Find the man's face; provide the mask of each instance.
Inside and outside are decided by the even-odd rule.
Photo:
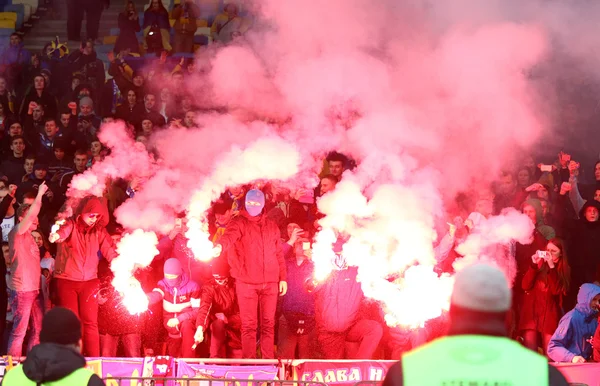
[[[44,88],[45,83],[45,79],[44,77],[40,75],[41,76],[36,76],[34,79],[34,88],[37,90],[43,90]]]
[[[339,178],[342,174],[344,170],[342,161],[329,161],[329,170],[332,175]]]
[[[38,106],[34,109],[32,114],[33,118],[35,121],[39,121],[42,120],[44,113],[42,108]]]
[[[19,36],[17,35],[11,35],[10,38],[10,42],[11,46],[18,46],[21,42],[21,40]]]
[[[595,173],[595,179],[598,181],[600,181],[600,163],[596,165],[595,168],[594,175]]]
[[[81,82],[79,78],[73,78],[72,81],[72,90],[74,90],[79,86]]]
[[[323,195],[335,189],[336,184],[328,178],[323,178],[321,181],[321,186],[320,190],[322,196]]]
[[[137,87],[143,86],[144,80],[143,76],[139,75],[136,75],[133,79],[133,84]]]
[[[54,149],[54,154],[56,159],[60,161],[62,161],[63,160],[65,156],[65,152],[63,149],[57,148],[58,149]]]
[[[184,123],[186,127],[191,127],[195,126],[195,113],[191,111],[186,112],[184,122]]]
[[[148,137],[152,134],[153,130],[153,125],[152,121],[148,119],[144,119],[142,122],[142,129],[144,136]]]
[[[40,233],[36,231],[32,232],[31,233],[38,247],[42,247],[43,245],[43,239]]]
[[[91,55],[93,51],[94,51],[93,46],[91,42],[86,42],[86,43],[83,50],[83,54],[86,55]]]
[[[88,159],[87,155],[75,155],[74,161],[77,171],[82,172],[86,170],[86,165],[88,161]]]
[[[135,92],[133,90],[129,90],[131,91],[128,91],[127,98],[129,104],[133,106],[134,105],[135,105],[137,101],[137,97]],[[133,79],[137,79],[139,77],[137,77]]]
[[[20,123],[13,123],[9,128],[9,134],[12,138],[13,137],[17,135],[22,135],[23,132],[22,127]]]
[[[19,138],[19,139],[14,140],[11,145],[11,149],[15,155],[22,155],[25,149],[25,144],[23,140],[24,139]]]
[[[90,150],[92,155],[95,156],[99,154],[100,154],[102,147],[101,143],[98,141],[93,141],[90,146]]]
[[[595,192],[594,196],[594,200],[600,202],[600,189],[597,189]]]
[[[60,120],[63,127],[65,127],[65,128],[69,126],[71,114],[61,114],[60,116]]]
[[[33,173],[34,163],[35,165],[35,159],[26,159],[25,161],[24,168],[27,174],[29,174]]]
[[[192,101],[191,98],[187,97],[186,97],[182,99],[182,107],[184,110],[188,110],[191,109],[192,105]]]
[[[548,213],[549,208],[548,207],[548,201],[544,200],[540,200],[540,203],[542,207],[543,215],[544,216],[546,216]]]
[[[544,200],[548,200],[549,198],[549,194],[547,189],[545,188],[544,188],[537,191],[537,196],[542,199]]]
[[[99,217],[99,214],[97,213],[86,213],[82,214],[82,219],[86,225],[91,226],[93,226],[97,221]]]
[[[91,115],[93,111],[93,107],[91,104],[87,104],[87,103],[85,104],[81,104],[80,107],[81,114],[85,116],[90,115]]]
[[[525,187],[529,186],[530,182],[530,178],[529,171],[524,169],[523,169],[518,172],[518,177],[517,175],[519,185],[523,187]]]
[[[498,189],[501,194],[509,194],[513,193],[516,186],[515,182],[512,176],[513,175],[507,174],[509,175],[502,176],[498,184]]]
[[[116,122],[114,118],[109,116],[110,117],[106,117],[102,118],[102,124],[107,124]]]
[[[148,94],[150,95],[146,95],[146,96],[144,99],[145,108],[148,110],[152,110],[154,108],[156,101],[156,99],[154,95]]]
[[[595,311],[600,311],[600,294],[598,294],[591,300],[590,304],[590,308]]]
[[[34,172],[36,178],[41,180],[45,179],[45,178],[47,174],[47,170],[43,169],[36,169]]]
[[[52,138],[57,134],[58,130],[58,128],[55,121],[47,121],[45,124],[45,132],[47,136],[47,137]]]
[[[534,207],[530,205],[525,205],[523,208],[523,214],[525,214],[535,225],[537,222],[537,220],[536,211]]]
[[[585,219],[589,222],[594,222],[598,221],[599,214],[598,209],[592,206],[590,206],[586,208],[584,215]]]

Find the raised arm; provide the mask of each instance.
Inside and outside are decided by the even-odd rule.
[[[20,236],[30,231],[30,228],[33,222],[37,217],[40,211],[44,195],[48,189],[44,181],[43,183],[39,185],[38,192],[36,198],[23,219],[17,226],[17,231]]]

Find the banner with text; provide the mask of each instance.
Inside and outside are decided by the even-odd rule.
[[[296,365],[294,369],[294,380],[319,383],[325,383],[329,385],[340,384],[354,384],[357,382],[362,382],[366,383],[371,382],[375,384],[383,381],[388,370],[396,362],[390,361],[358,361],[334,362],[306,361]]]
[[[179,361],[177,368],[177,378],[194,379],[198,381],[191,381],[183,383],[181,385],[198,386],[208,386],[209,382],[201,380],[212,379],[227,379],[229,382],[212,382],[209,386],[246,386],[254,385],[254,382],[237,382],[234,380],[273,380],[277,379],[278,370],[276,366],[239,366],[189,364],[183,361]]]

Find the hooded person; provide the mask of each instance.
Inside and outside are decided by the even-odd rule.
[[[551,240],[557,235],[554,229],[544,223],[544,217],[542,205],[539,199],[527,199],[523,204],[521,210],[530,217],[534,224],[536,229],[539,233],[543,235],[546,240]],[[530,213],[532,208],[535,212]]]
[[[162,301],[164,326],[168,333],[167,352],[168,356],[191,358],[195,357],[194,338],[194,327],[200,305],[201,290],[198,284],[190,279],[185,273],[180,261],[175,258],[168,258],[164,264],[164,278],[158,282],[156,287],[147,295],[150,303],[155,304]]]
[[[260,340],[262,359],[274,359],[274,337],[275,317],[278,295],[283,296],[287,292],[286,273],[286,267],[282,249],[280,231],[276,223],[264,214],[265,194],[256,188],[248,191],[245,197],[245,209],[237,216],[230,221],[224,233],[219,239],[215,248],[216,257],[222,252],[236,251],[233,253],[227,253],[231,274],[236,280],[236,291],[240,307],[240,313],[242,320],[242,349],[244,358],[256,358],[256,344],[258,316],[261,322]],[[258,315],[258,308],[260,304],[260,315]]]
[[[549,358],[556,362],[583,363],[592,359],[592,340],[598,326],[597,314],[600,309],[600,286],[593,284],[587,283],[582,285],[578,293],[576,307],[563,316],[557,328],[548,345],[548,354]]]
[[[571,284],[569,292],[565,298],[564,303],[565,309],[573,308],[576,304],[577,292],[580,286],[585,283],[591,283],[600,279],[600,223],[599,219],[600,209],[600,203],[595,200],[589,200],[584,204],[579,213],[579,219],[574,219],[568,216],[568,206],[570,205],[566,192],[561,191],[556,202],[556,216],[560,231],[559,234],[566,242],[571,268]]]
[[[210,344],[210,358],[242,358],[241,336],[240,332],[241,326],[240,312],[235,289],[235,281],[230,277],[229,268],[226,261],[222,257],[213,261],[212,268],[213,279],[202,286],[202,290],[200,308],[196,322],[197,329],[194,338],[196,343],[204,342],[204,332],[210,328],[211,339]]]
[[[100,198],[93,196],[88,196],[81,201],[73,217],[66,219],[62,225],[52,231],[49,237],[50,242],[57,243],[57,251],[54,276],[56,299],[58,305],[70,309],[81,318],[83,326],[83,351],[87,356],[96,357],[100,355],[98,323],[98,303],[96,295],[99,289],[98,268],[99,260],[98,251],[109,263],[118,255],[112,239],[106,229],[109,219],[108,210],[105,203]]]
[[[523,347],[517,342],[507,337],[506,321],[511,305],[511,292],[506,278],[503,272],[497,268],[487,264],[476,264],[463,269],[456,274],[454,286],[451,297],[449,314],[450,322],[448,336],[440,338],[403,355],[402,359],[388,370],[383,386],[462,384],[500,384],[523,385],[568,385],[566,380],[559,371],[548,363],[546,358]],[[436,363],[435,371],[431,371],[431,363]]]
[[[81,354],[81,322],[72,311],[61,307],[56,307],[49,311],[43,318],[40,336],[40,344],[36,345],[28,355],[24,362],[5,374],[1,384],[5,386],[52,385],[60,386],[64,385],[99,386],[105,385],[101,378],[86,367],[86,360]]]

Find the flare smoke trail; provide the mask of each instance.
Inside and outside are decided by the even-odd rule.
[[[295,187],[313,187],[322,156],[334,148],[356,159],[357,169],[346,172],[335,190],[318,200],[319,210],[326,215],[312,251],[319,279],[323,280],[331,269],[331,244],[340,234],[346,241],[343,252],[349,264],[357,266],[365,295],[381,303],[389,325],[417,326],[441,313],[447,306],[452,278],[433,274],[436,219],[444,215],[444,200],[467,188],[472,178],[489,182],[519,149],[526,149],[538,140],[547,124],[539,108],[540,103],[527,73],[549,55],[548,35],[557,24],[550,17],[532,18],[535,13],[512,2],[484,5],[477,1],[461,1],[450,9],[442,3],[352,0],[263,0],[252,3],[258,16],[253,30],[230,46],[207,49],[198,59],[199,73],[185,83],[201,107],[218,107],[228,113],[207,113],[198,117],[198,129],[169,129],[156,134],[151,142],[159,151],[159,161],[115,151],[129,142],[114,127],[102,128],[101,140],[114,150],[111,156],[72,184],[80,190],[91,191],[85,182],[147,171],[145,186],[115,212],[124,227],[164,233],[171,228],[176,212],[187,209],[190,244],[199,259],[209,258],[204,214],[212,201],[227,187],[265,179],[281,180]],[[468,262],[480,256],[491,243],[527,240],[533,230],[523,224],[526,218],[515,212],[492,219],[462,246]],[[499,262],[510,267],[511,261]]]

